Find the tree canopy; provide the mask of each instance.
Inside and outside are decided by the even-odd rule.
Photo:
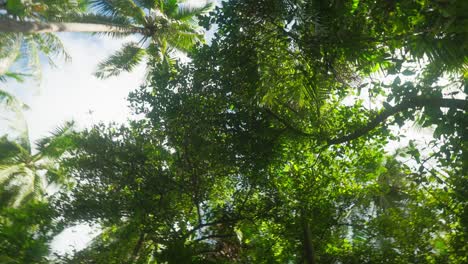
[[[0,245],[0,260],[10,263],[193,263],[467,263],[468,213],[467,207],[468,187],[468,42],[466,14],[468,3],[462,0],[438,1],[363,1],[232,0],[224,2],[208,14],[198,18],[201,27],[217,27],[210,42],[186,50],[189,60],[148,59],[149,81],[132,92],[127,99],[137,118],[125,124],[100,124],[85,130],[64,135],[59,133],[41,144],[54,154],[57,167],[70,183],[45,199],[28,201],[20,207],[6,207],[0,211],[0,235],[6,238]],[[81,223],[98,224],[102,232],[83,250],[65,256],[49,256],[48,243],[61,229]],[[407,134],[401,131],[408,126],[431,132],[432,136],[424,145],[415,140],[404,141]],[[169,1],[122,1],[142,6]],[[5,151],[0,161],[15,154]],[[113,1],[90,1],[102,5]],[[20,253],[11,256],[13,247]],[[0,167],[0,176],[8,168]],[[12,146],[5,137],[5,146]]]

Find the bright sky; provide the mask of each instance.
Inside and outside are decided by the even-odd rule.
[[[57,67],[53,68],[45,63],[43,67],[43,79],[39,89],[37,83],[11,84],[7,88],[32,109],[25,112],[32,142],[45,135],[59,125],[68,120],[75,120],[81,126],[85,126],[102,121],[106,122],[110,121],[123,122],[128,118],[130,114],[126,100],[129,91],[139,87],[142,82],[144,74],[144,64],[131,73],[124,73],[119,76],[103,80],[98,79],[92,75],[97,64],[119,48],[122,44],[130,39],[125,40],[79,34],[62,33],[60,36],[68,52],[73,60],[69,62],[57,61]]]

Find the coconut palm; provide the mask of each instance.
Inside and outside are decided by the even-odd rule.
[[[37,34],[7,33],[0,33],[0,83],[5,82],[10,78],[19,82],[23,82],[25,77],[33,77],[39,82],[41,78],[40,57],[41,54],[48,58],[49,62],[53,64],[53,60],[57,55],[62,54],[67,60],[69,57],[65,51],[59,38],[52,34]],[[38,3],[30,1],[9,1],[0,1],[0,9],[3,13],[0,17],[8,17],[12,19],[23,20],[40,15],[33,10],[38,8]],[[18,113],[27,106],[0,87],[0,104]],[[42,14],[43,18],[47,16],[51,17],[52,13],[50,12]],[[64,1],[56,7],[61,7],[70,1]],[[75,10],[69,5],[65,5],[72,10]]]
[[[66,178],[64,174],[57,165],[57,160],[68,150],[72,143],[71,136],[73,132],[73,122],[68,122],[63,126],[56,129],[50,137],[43,138],[37,142],[37,153],[33,153],[28,139],[24,138],[20,138],[17,142],[10,140],[5,136],[0,138],[0,207],[7,206],[17,207],[27,201],[35,199],[40,200],[44,199],[46,188],[49,184],[62,184],[66,182]]]
[[[0,116],[3,119],[8,120],[9,126],[20,133],[25,138],[28,134],[26,122],[22,111],[29,108],[12,94],[6,91],[2,83],[12,80],[23,82],[26,77],[32,77],[38,85],[42,78],[40,63],[40,57],[46,57],[50,64],[54,65],[53,60],[60,55],[64,56],[66,60],[70,58],[64,49],[63,45],[58,37],[51,33],[41,34],[7,33],[0,33],[0,106],[13,113],[14,117],[9,121],[4,112]],[[75,14],[84,10],[80,1],[72,0],[55,1],[47,0],[34,1],[28,0],[2,0],[0,3],[0,18],[4,17],[21,21],[29,21],[46,18],[53,19],[57,19],[65,14]]]
[[[21,33],[0,33],[0,107],[4,108],[9,113],[13,113],[14,117],[9,121],[4,111],[0,112],[0,118],[8,121],[9,126],[23,135],[27,135],[27,128],[26,121],[23,114],[23,110],[30,108],[18,99],[12,94],[7,91],[3,85],[10,79],[20,82],[24,81],[25,77],[32,77],[36,83],[40,83],[41,77],[40,56],[48,57],[50,64],[53,64],[53,59],[59,55],[64,55],[66,59],[70,58],[64,50],[63,46],[59,38],[52,34],[30,34],[26,35]]]
[[[40,54],[44,55],[53,66],[53,59],[58,55],[64,55],[67,60],[70,56],[66,53],[60,40],[57,36],[49,33],[45,34],[24,34],[24,32],[11,32],[0,30],[0,63],[0,81],[4,81],[9,77],[21,82],[25,76],[33,76],[40,80]],[[9,0],[0,3],[0,21],[35,21],[47,19],[56,20],[64,16],[70,16],[84,11],[81,1],[71,0],[55,1],[57,0],[41,0],[37,1],[27,0]],[[21,72],[12,71],[13,68],[20,68]]]
[[[67,60],[71,57],[66,53],[62,43],[58,37],[53,34],[34,34],[12,33],[0,33],[0,81],[5,82],[8,78],[21,82],[23,81],[25,77],[33,77],[39,82],[41,78],[40,63],[40,57],[41,55],[46,57],[51,65],[54,65],[53,61],[57,57],[61,55]],[[21,70],[20,72],[13,70],[15,69]]]
[[[135,34],[142,36],[138,42],[131,42],[124,44],[123,48],[98,65],[96,76],[100,78],[105,78],[117,75],[124,71],[130,71],[136,66],[148,55],[159,60],[167,59],[171,51],[175,49],[186,52],[196,43],[202,40],[203,36],[198,29],[196,17],[210,9],[212,5],[208,2],[201,6],[194,6],[187,2],[184,3],[178,0],[89,0],[90,8],[94,13],[67,12],[62,16],[41,17],[40,13],[48,8],[41,8],[31,9],[30,20],[23,20],[8,16],[4,16],[0,21],[0,31],[14,33],[34,33],[73,32],[88,32],[109,34],[113,36],[125,36]],[[54,2],[51,0],[42,2]]]

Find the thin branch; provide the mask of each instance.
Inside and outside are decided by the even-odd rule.
[[[209,239],[218,238],[224,238],[233,237],[236,235],[234,234],[211,234],[213,235],[209,235],[201,237],[192,241],[193,242],[197,242]]]
[[[228,219],[215,221],[207,223],[203,223],[196,226],[185,234],[183,237],[183,238],[187,238],[188,237],[193,233],[198,230],[205,227],[210,226],[221,224],[234,223],[242,219],[240,219],[234,218],[236,219]]]
[[[310,134],[303,131],[295,127],[269,109],[266,108],[265,110],[268,114],[272,116],[280,122],[290,130],[296,134],[304,136],[315,136],[312,134]]]

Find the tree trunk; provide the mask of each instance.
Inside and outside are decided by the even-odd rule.
[[[308,264],[316,264],[315,257],[315,253],[313,247],[312,239],[312,235],[310,230],[310,226],[308,222],[306,220],[303,225],[303,233],[304,237],[303,244],[305,259],[305,263]]]
[[[135,263],[138,260],[139,254],[143,245],[143,243],[145,239],[145,233],[142,231],[139,236],[137,243],[134,248],[133,251],[131,259],[131,263]]]
[[[42,33],[65,32],[102,32],[125,33],[143,33],[143,29],[135,27],[121,27],[112,25],[89,23],[64,23],[58,22],[48,23],[33,21],[19,21],[12,19],[0,19],[0,32],[23,33]]]

